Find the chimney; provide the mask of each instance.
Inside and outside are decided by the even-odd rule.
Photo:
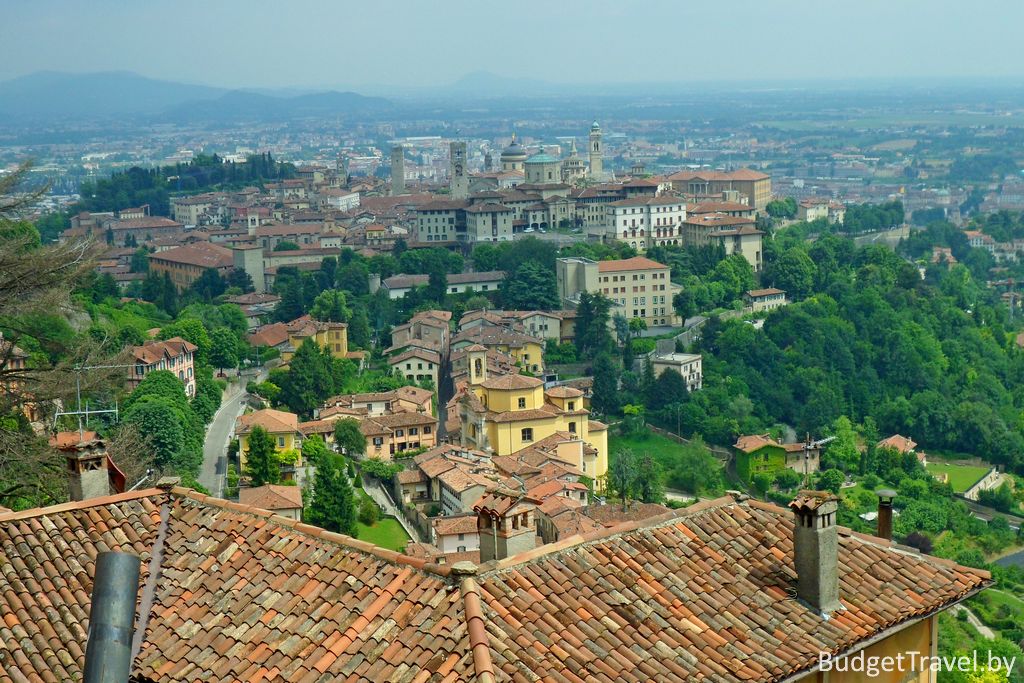
[[[889,489],[881,489],[876,492],[879,499],[877,517],[877,536],[890,541],[892,537],[893,501],[897,494],[896,491]]]
[[[536,545],[536,504],[519,492],[505,489],[497,489],[485,494],[473,507],[478,516],[478,528],[480,536],[480,554],[481,562],[501,559],[533,549]]]
[[[63,432],[56,435],[57,447],[65,455],[67,467],[69,496],[71,501],[80,501],[109,495],[110,491],[109,474],[107,466],[107,455],[105,443],[93,433],[86,433],[85,438],[79,438],[79,432]]]
[[[838,498],[829,492],[803,490],[788,504],[794,513],[794,535],[793,542],[794,564],[797,575],[797,589],[798,597],[820,613],[827,614],[842,608],[838,592],[838,534],[836,524],[836,515],[838,507]]]
[[[132,658],[133,634],[139,583],[141,561],[138,556],[120,552],[101,552],[97,558],[90,612],[83,676],[84,683],[118,683],[129,680]]]

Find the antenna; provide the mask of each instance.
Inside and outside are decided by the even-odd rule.
[[[834,435],[817,441],[812,441],[809,433],[807,433],[803,447],[804,457],[804,467],[805,473],[804,483],[805,487],[810,487],[809,468],[809,458],[811,449],[815,449],[836,439]]]
[[[81,391],[81,376],[83,371],[88,370],[123,368],[134,367],[133,363],[116,365],[77,366],[73,368],[76,373],[76,409],[71,411],[58,411],[54,416],[54,421],[53,425],[55,430],[59,418],[63,416],[76,416],[78,421],[79,440],[84,440],[84,432],[90,415],[107,414],[114,414],[115,420],[119,418],[119,407],[116,401],[113,409],[90,409],[87,399],[83,410]]]

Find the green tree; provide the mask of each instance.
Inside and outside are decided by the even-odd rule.
[[[224,326],[213,330],[210,334],[210,351],[209,355],[210,363],[219,370],[236,367],[239,362],[238,346],[239,340],[235,333]]]
[[[365,306],[359,306],[355,308],[349,321],[348,336],[348,341],[352,347],[360,349],[368,349],[371,345],[371,331],[367,315]]]
[[[599,413],[610,414],[617,412],[620,403],[619,398],[618,379],[619,371],[611,355],[606,352],[597,356],[592,367],[593,380],[592,399],[592,405]]]
[[[802,247],[794,247],[785,251],[781,257],[765,269],[764,278],[775,287],[786,291],[790,298],[794,300],[802,300],[811,294],[816,279],[816,266]]]
[[[354,537],[358,535],[356,506],[354,492],[347,476],[342,467],[340,460],[337,456],[324,458],[317,468],[314,480],[313,495],[306,518],[309,523],[336,533],[341,533]]]
[[[193,344],[197,347],[193,360],[200,365],[208,364],[211,345],[211,341],[207,330],[201,321],[191,318],[184,318],[160,329],[158,336],[162,341],[175,337],[180,337]]]
[[[227,282],[215,268],[208,268],[190,285],[190,290],[202,300],[208,302],[224,293],[227,287]]]
[[[341,452],[350,457],[357,457],[361,456],[365,453],[366,445],[366,439],[359,427],[359,421],[353,418],[343,418],[335,422],[335,443]]]
[[[843,472],[837,469],[828,469],[819,475],[817,484],[820,489],[829,491],[835,494],[838,494],[845,479]]]
[[[329,354],[318,346],[312,339],[306,339],[301,344],[289,363],[289,368],[280,384],[281,390],[279,400],[292,411],[305,417],[311,416],[314,410],[334,392],[334,382],[332,372],[332,360]]]
[[[437,303],[439,305],[443,305],[447,297],[448,283],[446,273],[440,269],[430,271],[428,282],[424,292],[424,297],[429,301]]]
[[[648,389],[646,406],[653,411],[662,409],[669,405],[685,403],[690,396],[684,379],[676,370],[669,368],[661,372]]]
[[[378,521],[379,515],[379,508],[370,498],[363,498],[359,506],[358,521],[367,526],[372,526]]]
[[[292,241],[282,240],[275,245],[273,249],[274,252],[287,251],[296,251],[301,249],[300,245]]]
[[[246,460],[245,473],[250,479],[251,486],[257,487],[267,484],[277,484],[280,479],[280,467],[275,456],[275,443],[273,438],[263,427],[256,426],[249,432]]]
[[[310,315],[317,320],[331,322],[346,322],[352,317],[352,311],[348,306],[346,297],[344,292],[334,289],[326,289],[315,298],[310,309]]]
[[[315,434],[303,440],[301,451],[303,460],[307,463],[315,466],[330,453],[329,452],[323,438]]]
[[[509,273],[499,286],[499,298],[505,307],[512,310],[554,310],[560,308],[554,268],[548,269],[536,261],[530,260],[522,263]]]
[[[611,465],[609,469],[607,482],[610,493],[621,500],[624,509],[626,509],[629,499],[634,497],[638,481],[638,474],[637,459],[632,449],[624,448],[615,452],[611,460]]]
[[[635,458],[636,472],[635,488],[637,497],[645,503],[655,503],[662,502],[664,495],[664,476],[660,466],[649,453],[644,452]]]

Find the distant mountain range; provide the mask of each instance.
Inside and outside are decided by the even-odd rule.
[[[123,118],[128,117],[181,122],[280,119],[309,116],[364,114],[389,110],[393,105],[384,98],[363,96],[356,93],[331,91],[293,95],[277,95],[252,91],[234,90],[153,79],[129,72],[118,71],[77,74],[58,72],[39,72],[0,83],[0,119],[19,121],[67,119]]]

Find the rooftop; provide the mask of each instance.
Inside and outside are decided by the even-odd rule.
[[[136,491],[87,501],[0,515],[0,539],[7,563],[0,579],[0,609],[7,662],[29,680],[60,681],[81,678],[96,553],[109,549],[136,553],[142,558],[143,638],[133,664],[133,681],[179,681],[460,680],[775,681],[814,669],[820,652],[840,654],[951,605],[991,584],[989,573],[917,553],[883,540],[839,529],[842,610],[826,619],[791,596],[796,582],[792,558],[793,513],[778,506],[724,497],[638,522],[581,534],[485,565],[438,565],[253,508],[179,488]]]

